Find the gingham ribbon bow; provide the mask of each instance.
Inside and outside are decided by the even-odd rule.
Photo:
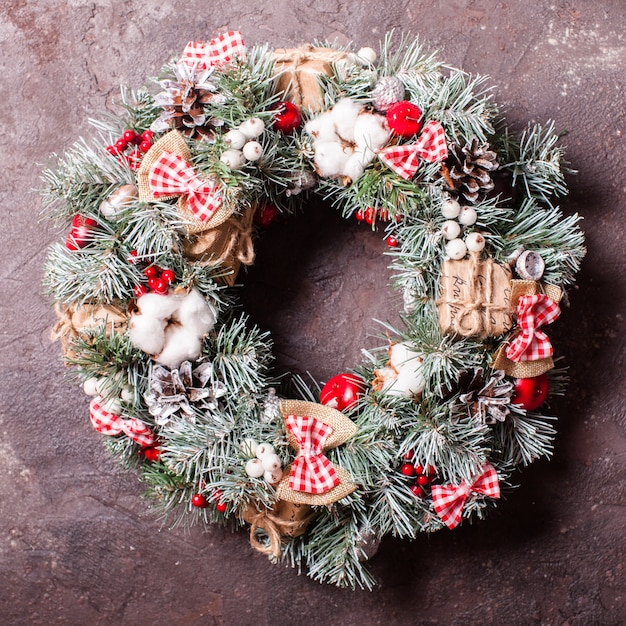
[[[340,479],[330,461],[322,453],[324,444],[333,431],[332,427],[313,417],[294,415],[285,416],[286,425],[298,444],[299,451],[291,466],[289,481],[289,488],[294,490],[312,494],[324,494],[340,483]]]
[[[181,156],[169,151],[163,151],[151,167],[148,176],[148,183],[152,194],[155,199],[185,194],[190,211],[201,221],[208,221],[221,205],[222,201],[218,191],[218,185],[205,181],[198,176],[192,166]]]
[[[550,324],[558,318],[561,312],[559,306],[545,294],[520,296],[517,306],[517,323],[522,332],[507,346],[506,355],[509,359],[516,362],[523,361],[534,361],[552,356],[553,348],[546,334],[538,328],[546,324]]]
[[[104,399],[100,396],[95,396],[90,403],[90,419],[95,429],[99,432],[106,435],[115,436],[123,433],[139,445],[143,447],[154,444],[156,440],[153,432],[148,426],[136,418],[122,419],[120,416],[105,410],[101,404]]]
[[[180,62],[184,64],[199,70],[204,70],[212,66],[217,66],[225,64],[231,61],[234,56],[243,55],[245,51],[245,46],[243,38],[240,32],[236,31],[229,31],[217,37],[206,43],[200,42],[189,42],[183,52]]]
[[[463,508],[468,497],[471,493],[488,496],[497,500],[500,496],[500,491],[497,473],[494,467],[487,462],[483,467],[481,473],[470,483],[464,481],[459,485],[432,485],[431,492],[435,510],[444,523],[451,529],[455,528],[461,521]]]
[[[379,158],[393,171],[406,180],[412,179],[418,169],[420,159],[433,163],[447,159],[448,152],[445,137],[445,132],[442,125],[432,119],[424,127],[415,143],[390,146],[379,151]]]

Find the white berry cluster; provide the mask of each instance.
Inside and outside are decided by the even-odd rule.
[[[283,474],[281,458],[275,452],[274,447],[268,443],[258,443],[251,439],[247,439],[240,445],[245,455],[251,457],[245,464],[245,470],[248,476],[255,478],[259,478],[263,477],[266,482],[272,485],[276,485],[281,479]]]
[[[83,386],[84,392],[89,396],[94,397],[98,396],[100,400],[99,403],[104,409],[110,413],[117,415],[121,414],[122,410],[122,402],[131,403],[135,401],[135,393],[132,387],[128,385],[124,385],[118,397],[108,397],[108,389],[111,385],[110,380],[105,377],[90,377],[84,381]]]
[[[458,260],[463,259],[468,252],[481,252],[485,246],[485,237],[480,233],[476,232],[472,232],[466,235],[464,241],[461,237],[463,227],[468,227],[474,225],[477,220],[477,212],[472,206],[461,206],[455,199],[449,198],[442,203],[441,211],[446,220],[443,225],[441,231],[443,237],[447,240],[446,247],[446,253],[448,257],[453,260]]]
[[[230,130],[225,134],[224,139],[229,148],[222,153],[220,160],[232,170],[238,170],[247,162],[253,162],[259,160],[263,155],[264,151],[260,143],[256,139],[265,131],[265,124],[260,118],[252,117],[242,123],[238,128]]]

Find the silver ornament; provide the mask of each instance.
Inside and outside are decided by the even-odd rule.
[[[394,104],[404,99],[405,91],[404,85],[396,76],[384,76],[377,81],[371,92],[371,96],[374,106],[378,111],[385,112]]]

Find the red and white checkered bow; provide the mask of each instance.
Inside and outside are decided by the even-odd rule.
[[[517,323],[522,332],[507,346],[506,355],[510,360],[517,362],[524,361],[534,361],[552,356],[553,348],[546,334],[542,331],[538,330],[540,326],[551,323],[559,317],[561,311],[558,305],[545,294],[520,296],[517,306]]]
[[[206,43],[200,42],[189,42],[183,52],[180,62],[184,64],[199,70],[204,70],[212,66],[217,66],[225,64],[231,61],[234,56],[242,56],[245,52],[245,46],[243,38],[240,32],[236,31],[230,31],[217,37]]]
[[[148,175],[148,181],[152,195],[155,199],[183,194],[187,195],[187,200],[190,211],[201,221],[205,221],[211,218],[221,205],[222,201],[218,191],[218,184],[208,182],[198,177],[193,168],[182,156],[168,151],[163,151],[152,166]]]
[[[332,427],[317,419],[309,416],[289,415],[285,417],[286,425],[298,444],[299,451],[291,466],[289,481],[289,488],[298,491],[313,494],[322,494],[329,491],[340,483],[340,479],[330,461],[322,453],[324,444],[333,431]]]
[[[96,396],[91,400],[90,407],[90,419],[95,429],[99,432],[106,435],[115,436],[123,433],[138,444],[143,447],[154,444],[156,440],[154,434],[150,428],[142,422],[136,418],[123,419],[118,415],[106,411],[101,405],[103,398],[100,396]]]
[[[483,495],[496,499],[500,498],[500,491],[497,473],[494,467],[487,462],[478,476],[474,478],[472,483],[463,482],[459,485],[432,485],[431,492],[435,510],[444,523],[451,529],[455,528],[461,521],[463,508],[468,496],[472,493]]]
[[[406,180],[412,179],[418,169],[420,159],[433,163],[447,159],[448,153],[444,129],[438,122],[431,120],[424,127],[415,143],[390,146],[379,151],[379,158],[391,169]]]

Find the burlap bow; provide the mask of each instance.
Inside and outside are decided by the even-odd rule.
[[[284,477],[277,487],[277,495],[280,499],[300,504],[325,505],[336,501],[353,492],[356,488],[349,473],[344,469],[333,464],[324,456],[323,452],[344,443],[357,432],[355,424],[339,411],[324,405],[304,401],[288,400],[281,402],[281,413],[285,419],[288,440],[297,453],[296,458],[290,468],[286,468]]]
[[[103,400],[101,396],[96,396],[91,400],[90,407],[90,419],[95,429],[100,433],[111,436],[115,436],[123,433],[136,443],[143,447],[154,444],[156,440],[153,431],[145,424],[137,418],[130,418],[124,419],[120,416],[110,412],[104,409],[101,404]]]
[[[179,197],[178,204],[179,212],[186,222],[185,226],[187,233],[197,233],[217,226],[229,218],[233,211],[224,207],[219,191],[219,183],[214,180],[204,180],[197,175],[190,163],[192,156],[183,135],[174,129],[160,138],[144,156],[138,172],[138,181],[139,199],[143,202],[151,202]]]
[[[235,56],[243,56],[245,53],[245,46],[243,38],[240,32],[236,31],[229,31],[207,42],[189,42],[183,52],[180,62],[190,67],[205,71],[209,67],[223,65],[232,61]]]
[[[420,135],[414,143],[389,146],[379,151],[378,155],[381,161],[405,180],[411,179],[418,170],[420,159],[432,163],[445,160],[448,154],[444,129],[438,122],[430,120],[424,127]]]
[[[464,481],[459,485],[433,485],[431,490],[434,507],[436,512],[449,529],[453,529],[460,523],[465,502],[470,494],[484,495],[496,499],[500,498],[500,491],[497,473],[494,467],[487,462],[482,468],[481,473],[473,479],[471,483]]]

